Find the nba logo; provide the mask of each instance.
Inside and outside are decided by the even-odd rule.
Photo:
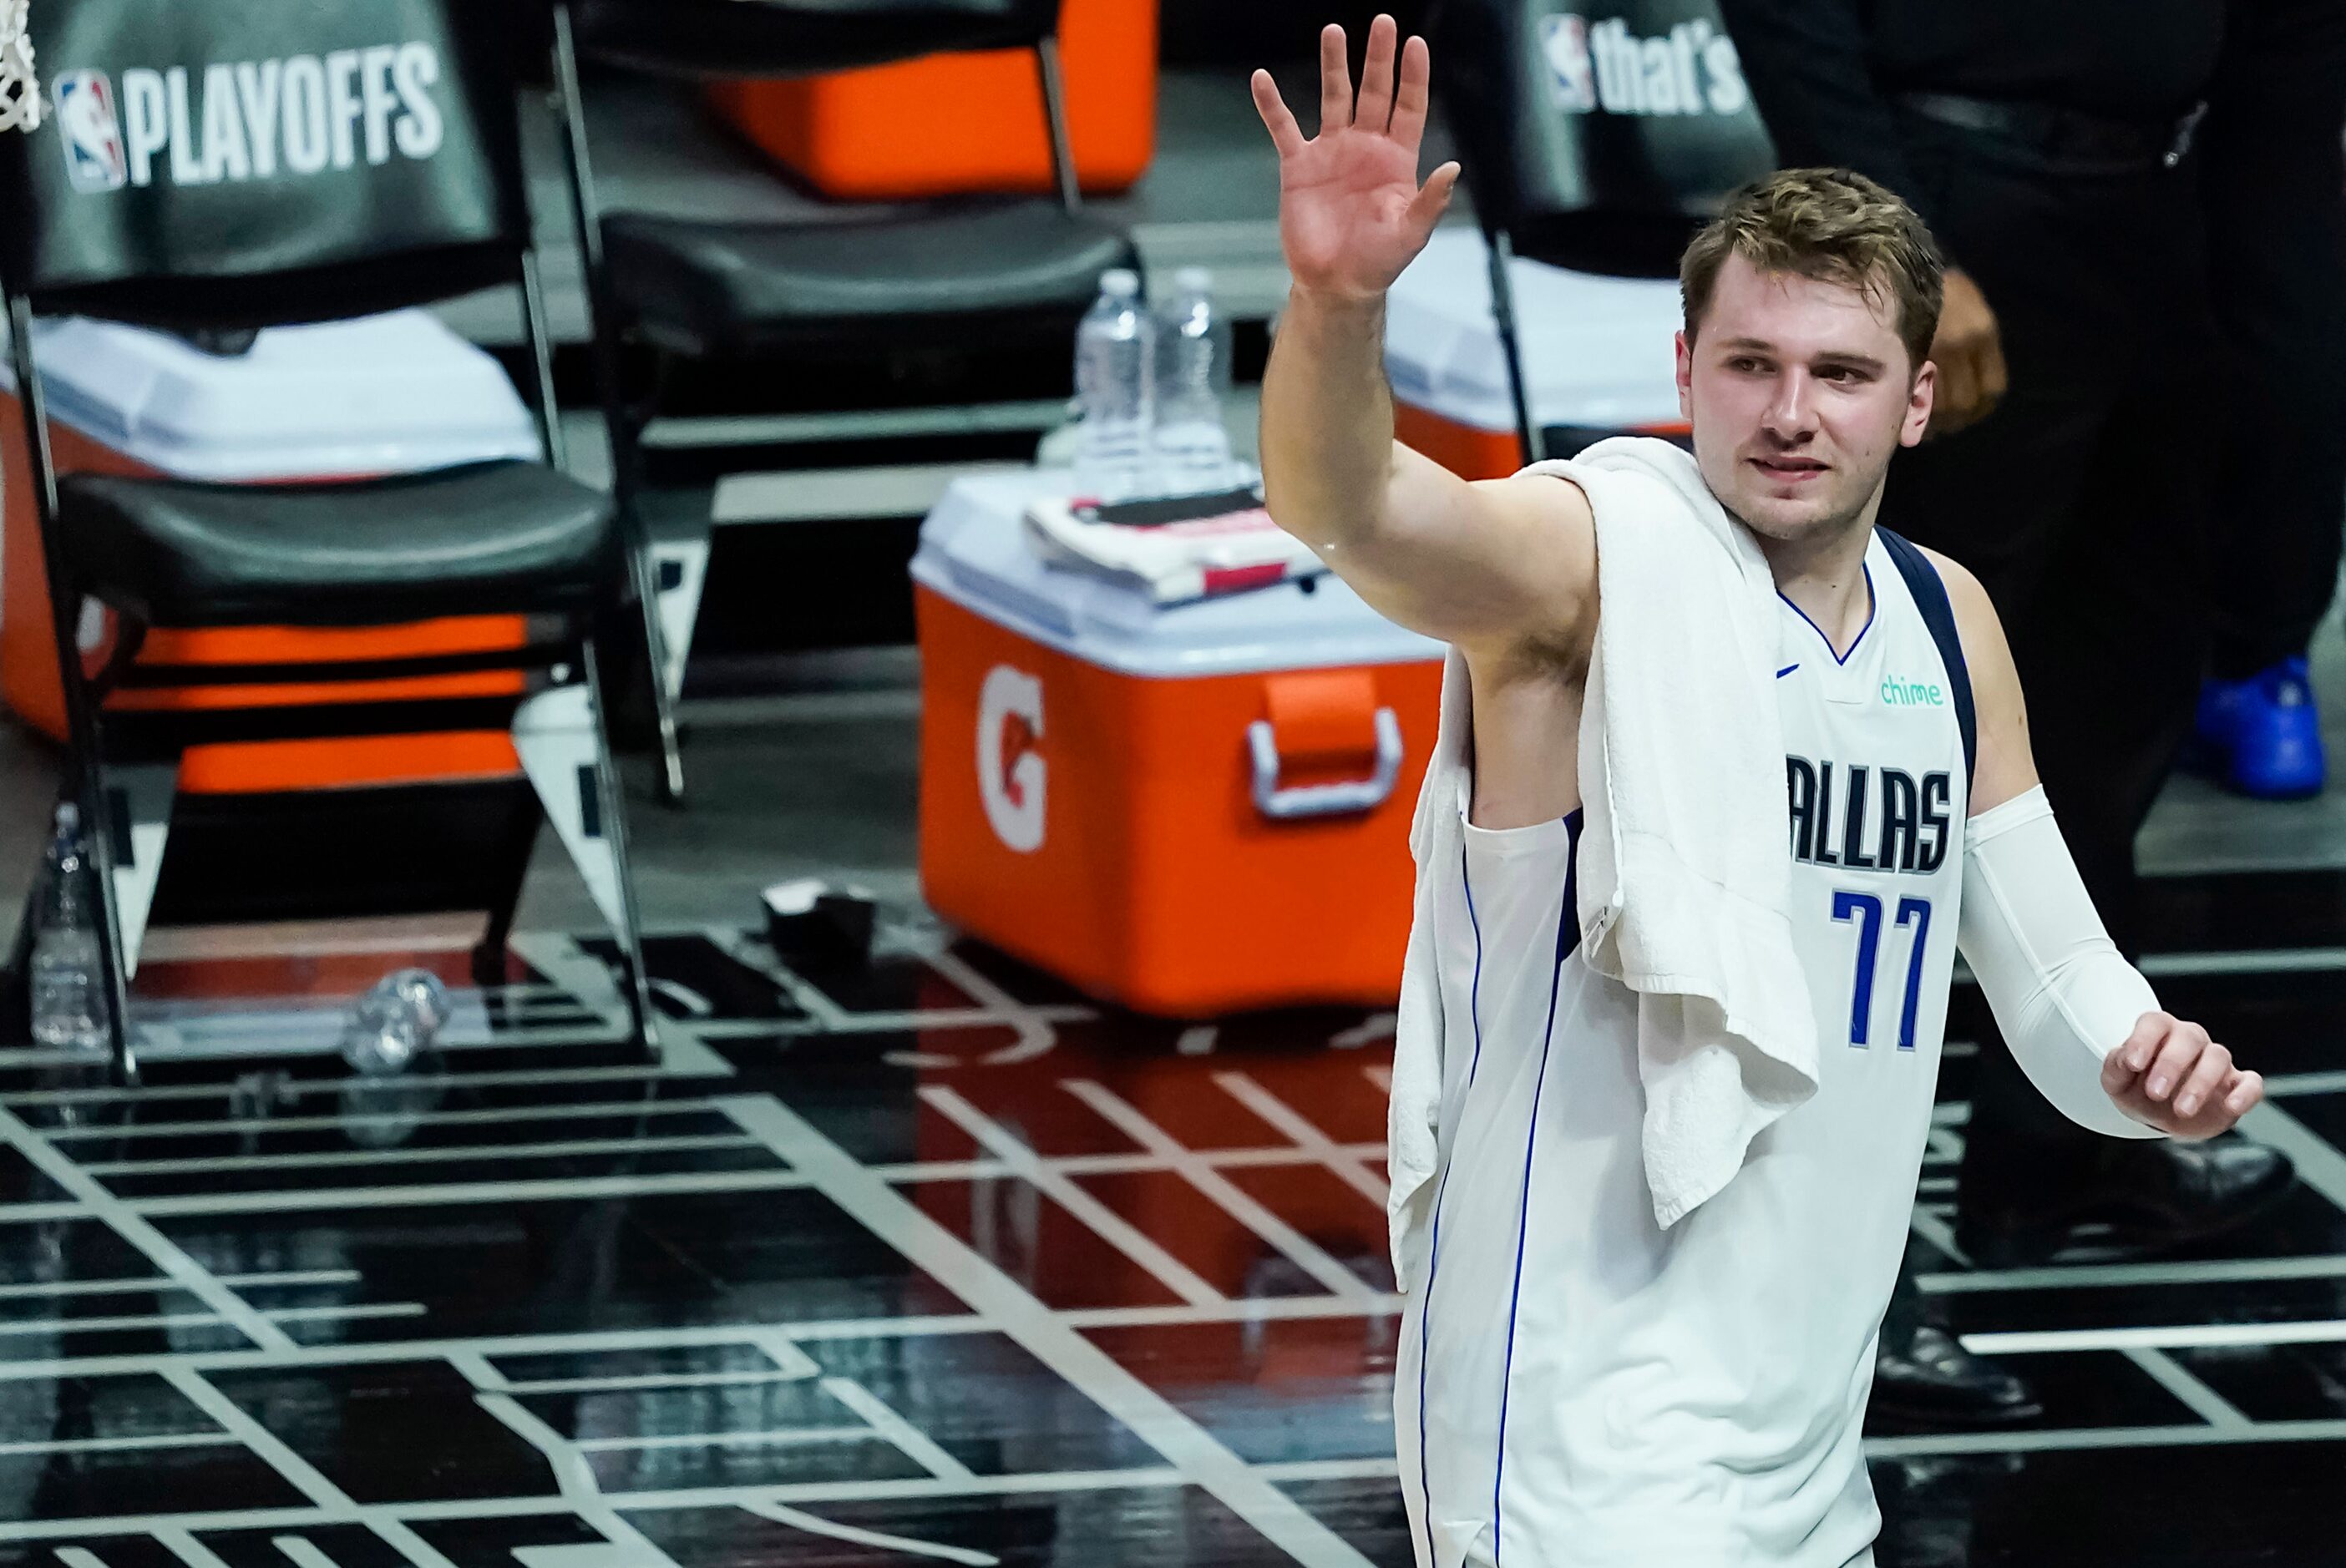
[[[107,191],[122,188],[128,181],[127,161],[111,85],[104,71],[78,70],[59,74],[52,90],[70,182],[77,192]]]
[[[1566,113],[1590,113],[1599,107],[1586,21],[1576,14],[1544,16],[1541,21],[1543,52],[1550,68],[1550,84],[1558,107]]]

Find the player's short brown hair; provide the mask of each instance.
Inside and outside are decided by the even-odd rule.
[[[1731,193],[1719,215],[1696,236],[1681,257],[1680,278],[1686,335],[1692,342],[1711,300],[1719,274],[1729,255],[1741,255],[1756,270],[1847,283],[1894,305],[1894,325],[1916,372],[1927,358],[1943,305],[1944,260],[1923,219],[1899,197],[1868,178],[1845,168],[1809,168],[1781,170]]]

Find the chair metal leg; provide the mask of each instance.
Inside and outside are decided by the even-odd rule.
[[[77,743],[69,769],[88,854],[88,870],[97,892],[98,912],[96,932],[107,988],[109,1044],[121,1083],[134,1086],[140,1075],[129,1014],[129,994],[116,873],[117,833],[128,833],[127,810],[118,816],[107,787],[95,715],[91,713],[77,662],[62,672],[69,719],[81,710],[72,730],[87,739]]]
[[[603,803],[601,828],[613,857],[623,919],[617,937],[628,971],[626,995],[636,1031],[648,1056],[657,1063],[661,1052],[641,943],[641,920],[629,852],[625,805],[608,740],[594,638],[591,633],[581,640],[584,681],[595,733],[597,788]]]
[[[649,535],[639,506],[640,455],[634,422],[626,407],[616,334],[620,319],[606,261],[568,6],[558,5],[554,8],[555,41],[553,66],[572,215],[586,286],[590,333],[611,456],[612,492],[627,543],[630,575],[641,614],[648,669],[660,748],[658,791],[663,805],[680,806],[686,792],[679,729],[666,677],[669,657],[658,606],[659,583]]]

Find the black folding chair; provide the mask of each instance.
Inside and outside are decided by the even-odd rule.
[[[881,354],[895,348],[977,344],[1073,332],[1107,269],[1138,265],[1130,239],[1084,211],[1068,134],[1056,42],[1059,0],[555,0],[555,71],[566,133],[571,189],[597,330],[597,355],[622,515],[637,517],[645,421],[622,394],[620,335],[687,361],[789,361],[814,348]],[[692,219],[638,212],[604,213],[597,198],[577,76],[580,56],[627,70],[686,80],[813,74],[957,50],[1029,49],[1036,64],[1056,179],[1056,199],[957,199],[818,222]],[[668,790],[683,789],[671,723],[661,710]]]
[[[117,871],[134,876],[129,793],[108,779],[109,763],[174,763],[187,743],[361,733],[423,734],[484,728],[479,702],[332,705],[189,714],[105,711],[149,628],[378,626],[460,615],[528,616],[529,648],[429,660],[436,675],[481,668],[529,671],[535,693],[501,702],[537,790],[617,930],[634,1037],[656,1050],[620,791],[599,713],[596,634],[622,616],[629,559],[610,499],[563,473],[543,300],[525,197],[505,15],[475,0],[346,0],[332,6],[224,6],[165,0],[40,0],[30,24],[56,111],[35,133],[0,138],[0,262],[70,730],[69,789],[89,826],[117,1064],[136,1077]],[[260,487],[56,473],[32,329],[37,315],[87,315],[189,332],[354,317],[502,284],[520,289],[546,464],[505,460],[382,479]],[[119,635],[104,669],[87,670],[75,634],[87,598],[116,612]],[[379,666],[239,668],[238,685],[380,679]],[[501,954],[511,903],[491,914],[490,939]]]
[[[1674,277],[1685,243],[1734,188],[1775,168],[1775,154],[1742,78],[1732,44],[1711,0],[1438,0],[1428,30],[1440,97],[1487,245],[1494,322],[1504,348],[1525,462],[1546,456],[1545,434],[1531,412],[1508,262],[1515,256],[1585,271],[1642,277]]]

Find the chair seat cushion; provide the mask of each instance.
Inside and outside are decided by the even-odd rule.
[[[1070,329],[1096,296],[1101,271],[1137,264],[1130,239],[1113,228],[1043,200],[923,211],[904,217],[809,223],[718,222],[618,214],[605,223],[607,257],[618,305],[656,342],[696,357],[758,353],[816,343],[960,342],[1061,323]]]
[[[502,461],[378,480],[279,485],[229,484],[85,474],[66,475],[59,484],[59,532],[68,569],[80,589],[160,627],[237,625],[361,626],[463,614],[574,614],[617,593],[622,558],[613,505],[607,495],[540,463]]]

